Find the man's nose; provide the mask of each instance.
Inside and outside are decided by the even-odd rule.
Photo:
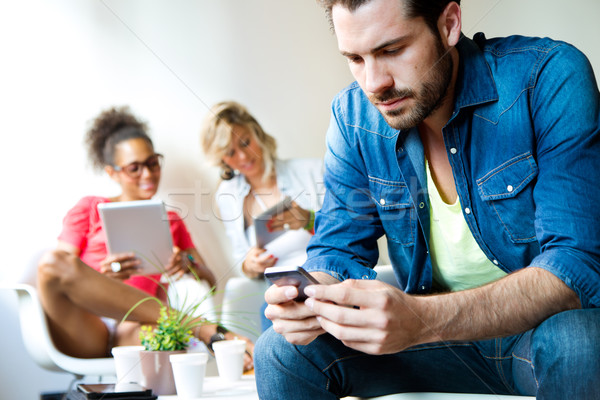
[[[367,92],[376,94],[385,91],[394,85],[394,80],[392,74],[388,70],[385,64],[374,60],[370,62],[367,62],[365,67],[365,88]]]

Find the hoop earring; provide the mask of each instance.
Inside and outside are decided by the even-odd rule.
[[[223,162],[221,164],[221,170],[220,177],[224,180],[231,180],[234,176],[234,170],[229,166]]]

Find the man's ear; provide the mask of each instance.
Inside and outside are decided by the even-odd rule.
[[[461,8],[456,2],[452,1],[445,8],[438,20],[438,27],[443,43],[448,47],[452,47],[457,44],[460,37],[462,26],[462,21]]]

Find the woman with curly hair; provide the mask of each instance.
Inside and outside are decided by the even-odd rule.
[[[151,295],[165,300],[165,295],[159,285],[160,275],[136,275],[136,269],[142,262],[132,253],[107,254],[105,235],[97,208],[97,204],[150,199],[156,194],[160,180],[163,156],[155,151],[145,123],[136,118],[127,107],[106,109],[95,119],[86,136],[90,160],[97,169],[102,170],[121,187],[121,194],[114,197],[88,196],[81,199],[65,216],[62,231],[59,235],[57,249],[42,258],[38,271],[38,285],[43,306],[48,318],[53,339],[58,348],[70,355],[81,357],[98,357],[110,354],[110,348],[116,345],[139,344],[138,332],[141,324],[153,323],[158,319],[159,311],[157,302],[145,302],[132,313],[128,321],[116,324],[136,302]],[[216,280],[197,251],[183,222],[175,212],[169,212],[169,220],[174,246],[174,252],[164,270],[168,276],[179,277],[192,268],[198,277],[213,288]],[[208,344],[212,336],[218,333],[216,325],[206,325],[197,328],[194,335]]]

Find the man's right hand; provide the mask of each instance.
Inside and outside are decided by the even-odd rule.
[[[298,296],[298,289],[294,286],[282,286],[272,285],[265,293],[265,299],[268,305],[265,311],[265,316],[273,322],[273,329],[278,333],[284,336],[288,342],[298,345],[306,345],[325,332],[316,318],[316,314],[306,307],[303,302],[298,302],[293,300]],[[338,280],[325,273],[317,272],[311,274],[320,282],[324,284],[339,283]]]

